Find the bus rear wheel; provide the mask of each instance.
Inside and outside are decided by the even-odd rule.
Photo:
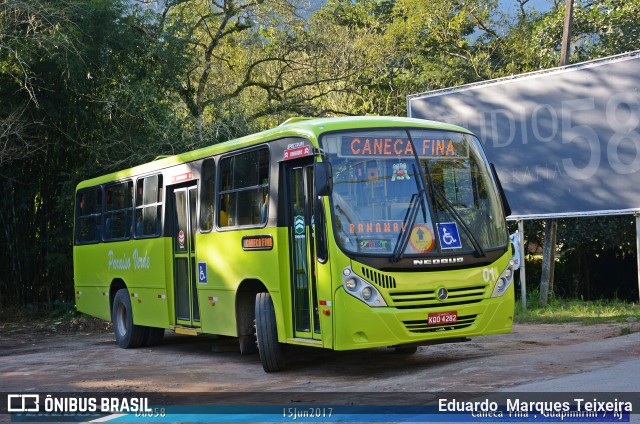
[[[134,324],[133,319],[131,303],[129,293],[127,289],[119,289],[115,295],[112,308],[112,322],[117,343],[122,348],[134,348],[142,346],[145,342],[148,336],[148,328]]]
[[[256,332],[259,354],[265,372],[275,372],[284,369],[285,364],[282,345],[278,342],[278,338],[275,311],[270,293],[263,292],[256,295],[255,307],[256,327]]]

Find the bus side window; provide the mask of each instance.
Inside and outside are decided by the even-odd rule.
[[[160,236],[162,231],[161,225],[162,207],[162,175],[153,175],[144,178],[138,179],[136,183],[136,199],[135,234],[136,238],[155,237]]]
[[[247,152],[224,158],[220,161],[220,176],[219,185],[220,189],[218,226],[222,227],[231,226],[229,227],[259,225],[266,223],[268,213],[269,163],[269,151],[265,148]],[[228,217],[226,223],[224,217]]]
[[[127,181],[120,183],[110,185],[106,187],[104,222],[104,227],[103,232],[105,241],[116,240],[121,240],[130,238],[131,234],[132,198],[132,181]]]
[[[269,192],[269,150],[264,148],[224,158],[220,162],[220,179],[218,183],[220,190],[220,196],[218,206],[218,227],[233,227],[263,224],[267,221]]]
[[[221,193],[218,200],[218,227],[226,227],[233,224],[229,224],[229,200],[230,196],[227,192],[231,189],[232,179],[232,169],[234,157],[230,157],[228,158],[224,158],[220,163],[220,178],[218,183],[220,187],[219,191]]]
[[[215,198],[215,166],[214,159],[210,158],[203,161],[201,173],[202,177],[200,217],[200,230],[203,232],[210,232],[213,228],[213,221]]]
[[[76,243],[91,243],[100,241],[101,237],[102,205],[102,187],[98,187],[87,190],[83,190],[78,193],[76,203],[77,207],[76,212]]]

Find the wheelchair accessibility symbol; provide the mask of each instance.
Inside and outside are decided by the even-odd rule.
[[[206,262],[198,262],[198,282],[201,283],[207,283],[207,271]]]
[[[438,223],[437,225],[439,237],[442,249],[457,249],[462,248],[462,244],[460,238],[456,222],[450,222],[448,223]]]

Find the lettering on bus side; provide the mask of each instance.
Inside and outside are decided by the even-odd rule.
[[[417,266],[430,265],[436,265],[455,264],[464,262],[464,257],[456,257],[454,258],[444,258],[422,259],[413,259],[413,265]]]
[[[134,270],[143,269],[150,269],[150,257],[146,250],[143,256],[141,256],[137,249],[134,249],[130,258],[126,253],[122,253],[122,255],[118,256],[111,250],[108,251],[108,271],[123,270],[130,270],[133,263]]]

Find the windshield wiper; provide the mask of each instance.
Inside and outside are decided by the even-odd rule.
[[[390,260],[392,262],[397,262],[401,260],[403,256],[410,238],[410,229],[412,229],[418,215],[418,207],[422,207],[423,213],[423,219],[426,223],[426,207],[424,200],[426,194],[424,185],[420,179],[415,177],[417,173],[416,167],[414,163],[413,167],[416,184],[418,191],[412,195],[409,206],[405,214],[395,248]]]
[[[402,259],[410,238],[410,234],[418,214],[418,207],[422,206],[424,223],[427,221],[425,199],[427,198],[426,183],[427,179],[424,174],[410,132],[406,130],[409,142],[412,148],[415,161],[413,165],[414,176],[418,192],[412,195],[409,206],[405,214],[403,221],[393,254],[390,258],[390,262],[397,262]],[[462,228],[465,233],[468,237],[473,247],[477,257],[485,257],[486,253],[467,224],[444,194],[434,186],[428,163],[425,161],[425,167],[428,175],[429,187],[437,221],[439,222],[438,212],[436,202],[440,201],[444,207],[453,217]]]
[[[433,180],[428,163],[425,159],[424,165],[429,178],[429,185],[434,207],[437,221],[439,222],[438,212],[436,202],[436,197],[443,204],[445,208],[454,218],[460,225],[469,238],[477,256],[480,257],[485,257],[486,253],[482,248],[476,237],[463,219],[455,209],[455,208],[442,192],[433,184]],[[409,130],[407,128],[406,133],[410,142],[416,163],[418,164],[420,173],[416,174],[414,169],[414,175],[419,175],[419,178],[423,181],[422,186],[427,181],[421,167],[418,155]]]

